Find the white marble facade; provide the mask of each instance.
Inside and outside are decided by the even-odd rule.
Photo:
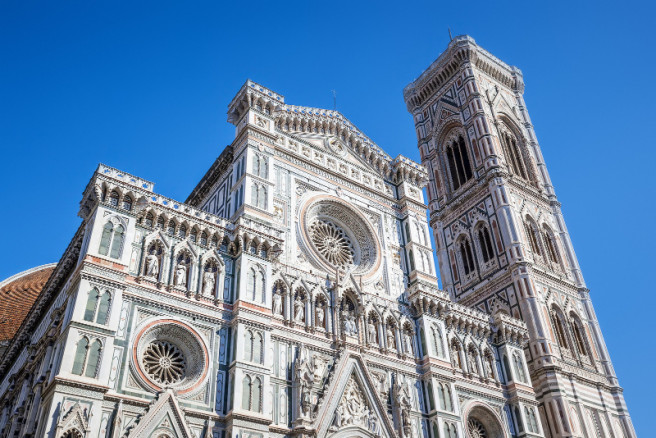
[[[566,293],[551,276],[530,284],[535,291],[522,290],[534,269],[523,261],[521,237],[510,237],[508,217],[514,207],[533,212],[542,208],[539,200],[524,200],[510,189],[502,194],[507,210],[481,195],[486,190],[504,190],[504,172],[489,178],[483,172],[504,161],[483,147],[469,159],[470,176],[461,165],[463,199],[455,200],[451,190],[435,188],[444,172],[431,164],[446,160],[430,145],[467,136],[469,124],[458,111],[475,106],[450,95],[446,83],[466,84],[471,62],[454,49],[465,43],[499,63],[467,38],[455,40],[423,76],[405,90],[406,101],[416,121],[424,166],[402,156],[391,158],[339,112],[286,104],[283,96],[249,80],[229,104],[228,120],[236,126],[236,140],[222,152],[184,203],[156,194],[153,183],[100,164],[83,193],[79,214],[83,221],[36,304],[0,363],[0,437],[239,437],[455,437],[634,436],[612,369],[599,349],[582,356],[575,345],[590,349],[599,328],[586,317],[559,331],[547,327],[571,308],[560,304]],[[560,380],[541,371],[555,365],[580,374],[582,381],[606,376],[603,406],[544,393],[534,380],[558,387]],[[444,94],[452,137],[427,134],[438,125],[428,118],[433,97]],[[514,283],[503,288],[501,281],[475,289],[483,273],[510,272]],[[429,225],[426,215],[428,200],[444,288],[438,289]],[[513,94],[504,78],[485,72],[489,93]],[[530,308],[554,303],[553,314],[536,330]],[[458,234],[478,217],[488,222],[470,231],[484,237],[469,246]],[[575,282],[580,274],[570,263],[558,268],[561,281]],[[570,348],[555,352],[551,332],[570,340]],[[548,243],[544,243],[542,268],[553,267]],[[588,306],[587,291],[579,291],[578,316]],[[523,175],[537,175],[541,165],[536,161]],[[441,82],[426,88],[427,78],[439,75]],[[459,214],[467,217],[447,226],[447,219]],[[561,423],[553,424],[552,412],[558,412]],[[552,230],[563,217],[554,214]],[[570,251],[558,243],[558,254]],[[454,277],[452,269],[467,270]]]

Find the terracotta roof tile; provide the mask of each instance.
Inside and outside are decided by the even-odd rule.
[[[1,283],[0,292],[0,342],[10,341],[13,337],[42,290],[54,269],[55,265],[51,264],[28,270],[16,275]]]

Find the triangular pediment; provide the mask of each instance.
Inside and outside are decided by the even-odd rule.
[[[194,438],[187,425],[183,412],[180,408],[173,390],[167,389],[161,393],[157,399],[153,402],[146,413],[138,421],[135,427],[129,431],[129,438],[135,437],[144,438],[157,437],[162,434],[166,434],[172,438]]]
[[[393,424],[387,413],[387,408],[376,391],[375,383],[363,362],[359,356],[347,355],[337,365],[316,416],[314,424],[317,432],[317,436],[337,438],[346,437],[380,437],[391,438],[395,436]]]

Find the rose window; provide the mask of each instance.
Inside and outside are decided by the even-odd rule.
[[[168,385],[179,382],[183,379],[185,371],[185,359],[183,353],[172,343],[160,341],[155,341],[150,344],[145,351],[143,357],[143,366],[148,375],[155,381],[164,385]]]
[[[353,263],[354,253],[352,242],[342,229],[330,222],[322,220],[316,220],[310,227],[310,235],[313,243],[320,254],[331,264],[335,266],[345,266]]]
[[[488,436],[487,432],[485,428],[481,422],[475,419],[470,419],[467,424],[469,436],[472,438],[487,438]]]

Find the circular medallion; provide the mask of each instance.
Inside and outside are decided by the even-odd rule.
[[[481,422],[476,419],[469,419],[467,425],[469,434],[471,438],[487,438],[487,432],[485,428]]]
[[[367,277],[378,269],[381,263],[381,249],[375,231],[363,216],[353,206],[338,198],[327,195],[310,197],[303,204],[300,210],[300,218],[299,223],[301,235],[301,243],[309,251],[305,251],[314,265],[330,272],[338,270]]]
[[[133,349],[133,362],[139,375],[146,384],[154,389],[159,390],[166,387],[170,387],[182,394],[192,391],[204,380],[208,372],[209,356],[204,343],[194,329],[182,322],[173,320],[158,320],[150,323],[140,330],[136,337]]]

